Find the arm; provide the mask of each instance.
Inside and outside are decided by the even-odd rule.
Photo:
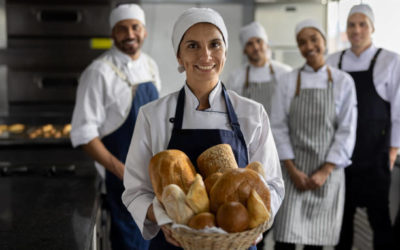
[[[394,164],[398,154],[398,149],[400,148],[396,147],[391,147],[389,152],[390,166],[390,170],[393,170]]]
[[[393,169],[394,164],[396,159],[398,150],[400,147],[400,57],[398,54],[396,57],[395,64],[394,68],[392,72],[392,77],[390,77],[391,82],[389,84],[388,92],[389,96],[389,100],[391,105],[391,120],[392,124],[391,133],[391,147],[389,152],[390,164],[390,169]]]
[[[123,178],[124,168],[124,164],[120,161],[113,155],[109,152],[102,142],[98,137],[96,137],[87,144],[83,145],[82,146],[83,150],[94,160],[99,163],[103,166],[108,170],[114,174],[120,179],[122,180]]]
[[[336,121],[337,127],[330,147],[327,154],[325,161],[334,165],[338,168],[344,168],[351,164],[351,158],[355,143],[356,138],[357,116],[357,103],[355,87],[353,79],[347,74],[344,74],[342,80],[338,79],[336,85],[334,85],[334,93],[336,116]]]

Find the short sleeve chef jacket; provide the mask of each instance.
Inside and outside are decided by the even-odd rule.
[[[155,83],[157,89],[160,90],[161,86],[157,65],[149,56],[142,52],[137,60],[133,60],[114,46],[111,49],[92,62],[85,70],[80,77],[75,106],[72,119],[71,140],[74,147],[84,144],[86,144],[96,137],[102,137],[115,131],[124,121],[128,115],[132,102],[132,91],[128,84],[118,76],[110,66],[103,59],[110,61],[121,71],[125,74],[130,82],[134,84],[142,82],[151,81]]]
[[[145,105],[140,109],[126,163],[126,169],[124,173],[124,179],[125,191],[122,197],[124,203],[132,215],[146,240],[154,237],[159,230],[158,226],[145,219],[147,210],[155,196],[152,187],[148,170],[148,165],[151,157],[161,151],[166,150],[171,136],[173,125],[169,118],[174,117],[179,92],[175,92],[156,101]],[[248,150],[249,162],[259,161],[263,164],[271,194],[271,208],[273,217],[281,204],[284,194],[284,187],[279,160],[266,111],[262,105],[251,100],[240,96],[232,91],[228,91],[229,96],[241,127]],[[198,99],[185,84],[185,103],[182,129],[217,129],[232,130],[229,123],[225,102],[221,94],[222,86],[219,82],[209,96],[210,109],[202,111],[196,110],[199,104]]]
[[[351,164],[351,157],[355,143],[357,115],[357,102],[354,82],[350,75],[337,69],[330,67],[333,80],[333,86],[336,117],[336,130],[333,142],[327,154],[326,161],[333,163],[340,168],[345,167]],[[279,80],[277,89],[272,101],[272,107],[270,120],[279,155],[281,160],[294,159],[294,152],[290,140],[288,122],[291,101],[295,97],[298,69],[291,72],[281,76]],[[328,85],[328,77],[326,64],[316,72],[307,64],[301,72],[301,89],[314,88],[326,88]]]
[[[270,62],[261,67],[256,67],[252,65],[248,63],[244,64],[238,69],[230,73],[228,80],[226,83],[228,88],[235,91],[240,95],[243,95],[243,89],[246,79],[246,75],[247,67],[250,65],[249,82],[261,83],[268,82],[272,81],[274,76],[271,75],[269,65],[271,64],[275,74],[276,79],[281,75],[290,71],[291,71],[291,67],[289,66],[273,60],[270,60]]]
[[[390,103],[391,107],[391,119],[392,123],[391,136],[391,147],[400,147],[400,55],[390,51],[383,49],[379,55],[376,61],[373,73],[373,79],[376,91],[381,98]],[[356,71],[364,71],[368,69],[371,61],[378,48],[372,44],[368,49],[361,53],[362,54],[358,57],[349,49],[347,49],[343,56],[342,63],[342,70],[349,72]],[[341,52],[336,52],[328,57],[327,64],[331,65],[334,67],[338,67],[339,60]]]

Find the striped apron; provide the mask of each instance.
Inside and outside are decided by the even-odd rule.
[[[274,231],[276,241],[288,243],[311,245],[334,245],[338,242],[343,213],[344,199],[344,169],[334,169],[322,187],[316,190],[298,191],[292,181],[287,171],[284,167],[282,171],[286,189],[286,196],[278,213],[276,219]],[[324,164],[328,151],[333,140],[336,128],[335,123],[335,107],[333,89],[333,83],[330,70],[327,66],[328,80],[328,85],[326,89],[301,89],[301,68],[298,73],[296,93],[291,103],[288,122],[291,142],[295,156],[294,162],[297,168],[310,176]]]
[[[267,114],[270,114],[271,106],[271,100],[274,93],[276,84],[276,80],[275,73],[271,64],[270,62],[269,67],[269,68],[271,76],[271,80],[267,82],[255,82],[249,83],[249,80],[250,66],[247,66],[245,83],[243,89],[243,96],[247,97],[260,103],[263,104],[263,105],[267,112]]]

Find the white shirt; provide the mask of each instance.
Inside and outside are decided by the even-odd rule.
[[[157,225],[145,219],[147,211],[155,195],[151,183],[148,170],[148,164],[153,155],[161,151],[166,150],[172,133],[173,125],[168,119],[175,116],[176,106],[179,92],[175,92],[145,106],[140,109],[126,163],[126,169],[124,173],[124,182],[125,190],[122,196],[123,201],[139,227],[145,239],[149,239],[155,236],[159,229]],[[232,91],[227,91],[237,116],[248,150],[249,162],[259,161],[263,164],[271,194],[271,209],[274,217],[284,197],[284,187],[279,160],[266,111],[262,105],[251,100],[240,96]],[[198,100],[185,84],[185,103],[182,129],[217,129],[232,130],[229,123],[225,102],[221,94],[222,88],[220,82],[209,95],[210,108],[204,111],[195,110],[199,104]]]
[[[400,147],[400,56],[393,52],[384,49],[378,56],[373,72],[373,79],[375,88],[379,96],[386,101],[390,103],[391,107],[391,120],[392,124],[391,135],[391,147]],[[348,72],[359,71],[363,71],[368,69],[371,61],[378,48],[377,48],[372,44],[368,49],[361,53],[359,57],[358,57],[348,48],[342,58],[342,70]],[[328,57],[327,64],[338,67],[339,59],[341,52],[336,52]]]
[[[351,158],[355,143],[357,115],[357,104],[355,87],[354,82],[350,75],[335,68],[330,68],[332,73],[336,121],[337,126],[332,144],[326,157],[326,162],[334,163],[338,168],[342,168],[351,164]],[[272,100],[272,108],[270,118],[272,128],[278,151],[281,160],[294,159],[295,157],[289,134],[288,119],[291,102],[295,94],[296,88],[298,69],[281,76],[278,82],[278,86],[275,94]],[[301,89],[314,88],[325,89],[328,85],[328,78],[326,64],[316,72],[307,64],[301,73]]]
[[[278,79],[280,75],[289,72],[292,68],[289,66],[274,60],[271,60],[262,67],[257,67],[249,63],[244,64],[239,68],[231,72],[229,76],[228,80],[226,84],[228,89],[232,89],[240,95],[243,95],[243,89],[246,79],[246,74],[247,66],[250,65],[249,82],[256,83],[264,83],[272,81],[273,74],[271,76],[269,65],[271,64],[275,74],[276,79]]]
[[[130,82],[134,84],[147,81],[151,81],[155,82],[156,87],[159,91],[161,87],[157,65],[149,56],[142,52],[137,60],[133,60],[115,47],[112,47],[89,65],[82,74],[79,81],[76,98],[76,102],[72,119],[71,140],[74,147],[88,143],[93,139],[97,137],[101,138],[111,133],[123,124],[130,110],[132,102],[132,91],[128,84],[120,78],[110,66],[103,59],[110,61],[121,71],[125,74]]]

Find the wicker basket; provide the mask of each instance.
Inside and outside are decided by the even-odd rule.
[[[255,241],[260,234],[264,232],[271,227],[273,221],[268,221],[264,223],[253,229],[237,233],[221,234],[223,233],[210,233],[200,232],[196,230],[187,229],[182,227],[176,228],[172,228],[169,223],[166,227],[169,227],[172,233],[172,235],[180,244],[185,250],[192,250],[215,249],[219,250],[230,249],[246,249],[250,247]]]

